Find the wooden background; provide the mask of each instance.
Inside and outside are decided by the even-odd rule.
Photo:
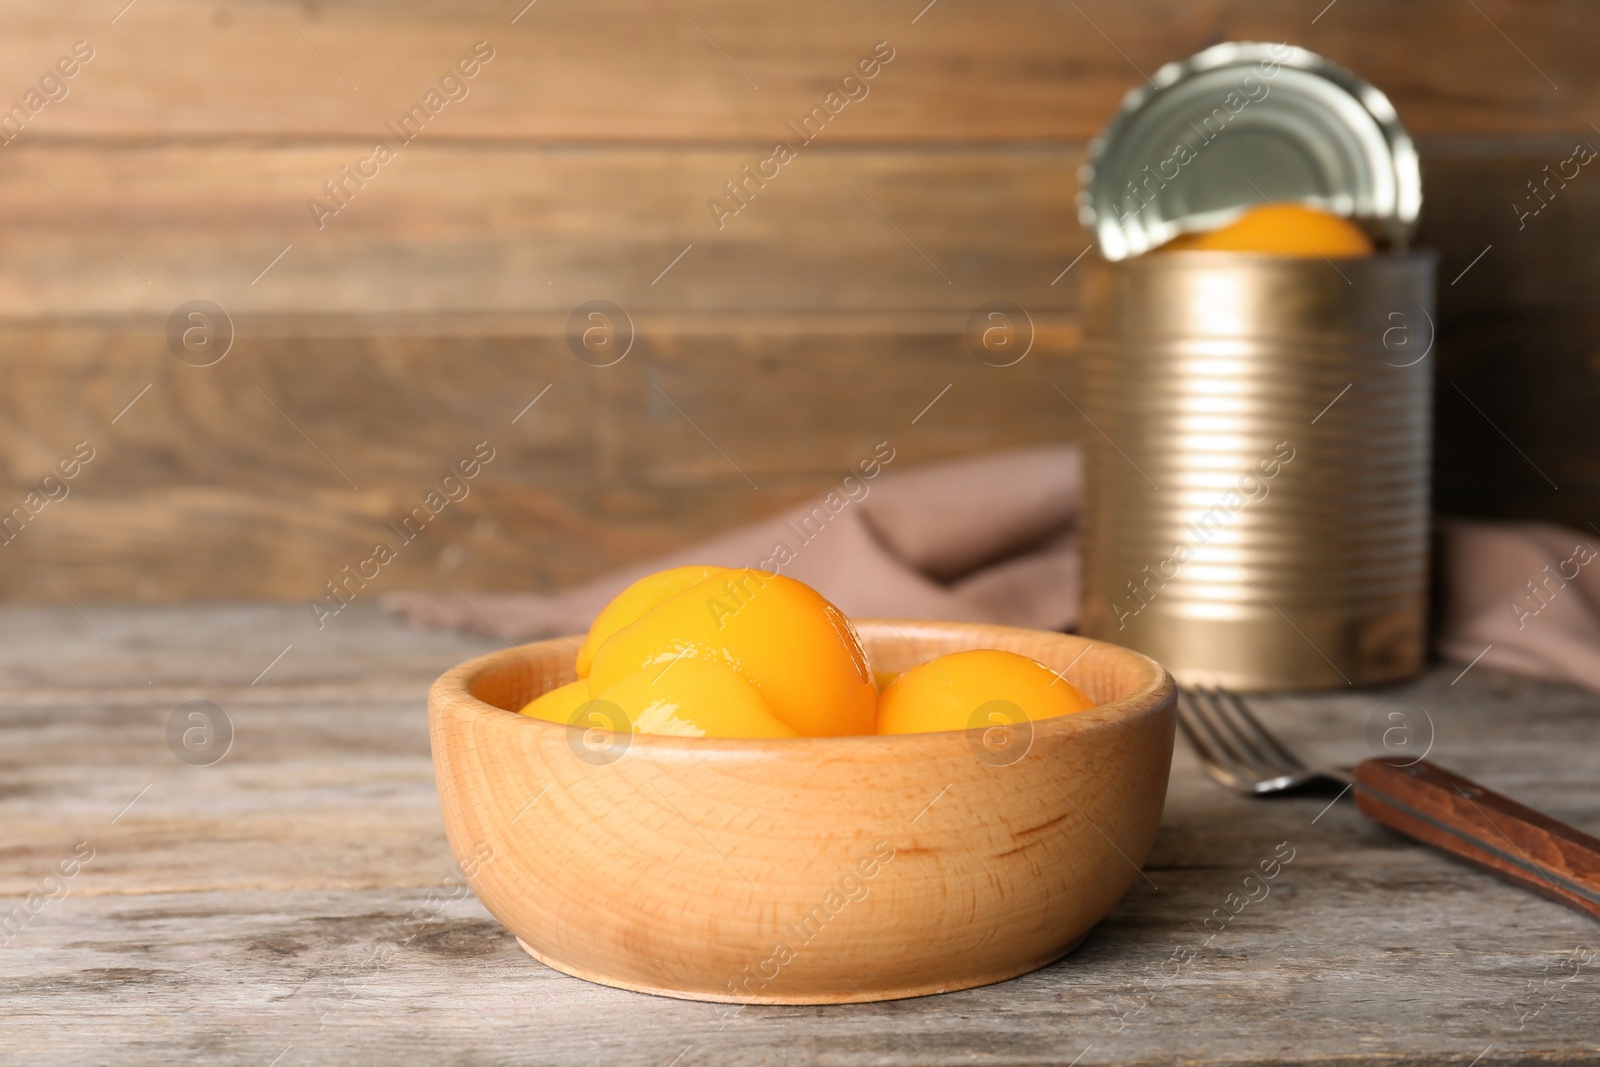
[[[0,102],[16,101],[74,41],[89,40],[96,55],[0,154],[0,507],[8,511],[80,439],[96,448],[95,461],[1,553],[0,596],[168,599],[313,596],[486,438],[498,457],[385,576],[386,587],[553,588],[773,511],[818,489],[888,439],[900,466],[999,447],[1079,438],[1083,430],[1050,382],[1072,390],[1078,288],[1067,266],[1089,242],[1074,217],[1075,167],[1125,91],[1163,64],[1225,39],[1289,40],[1346,64],[1388,92],[1424,153],[1424,242],[1440,250],[1440,507],[1459,513],[1544,516],[1581,526],[1600,517],[1600,447],[1592,431],[1600,387],[1600,318],[1587,298],[1599,281],[1600,168],[1587,168],[1520,231],[1513,205],[1581,139],[1600,146],[1599,12],[1577,0],[1468,0],[1157,3],[1098,0],[814,0],[557,0],[439,3],[106,0],[68,7],[0,2]],[[881,40],[897,52],[870,88],[720,231],[705,204]],[[496,58],[320,232],[305,205],[481,39]],[[1011,368],[985,366],[962,343],[968,314],[992,298],[1025,306],[1039,330],[1031,355]],[[564,338],[569,313],[597,297],[627,308],[638,334],[626,360],[602,369],[575,359]],[[179,304],[200,297],[227,310],[237,338],[222,363],[194,368],[168,351],[165,322]]]

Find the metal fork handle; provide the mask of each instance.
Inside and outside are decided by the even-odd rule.
[[[1354,769],[1356,804],[1361,813],[1397,831],[1468,860],[1537,893],[1600,918],[1600,840],[1425,760],[1404,766],[1369,758]]]

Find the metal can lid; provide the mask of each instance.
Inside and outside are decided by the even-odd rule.
[[[1415,147],[1386,95],[1356,75],[1312,52],[1288,44],[1236,43],[1218,44],[1186,60],[1164,65],[1146,85],[1130,91],[1104,133],[1090,144],[1089,161],[1080,169],[1079,219],[1094,232],[1103,257],[1115,261],[1145,252],[1182,233],[1215,228],[1262,202],[1303,202],[1363,223],[1388,245],[1405,247],[1421,208],[1420,172]]]

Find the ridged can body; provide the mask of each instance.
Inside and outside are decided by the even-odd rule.
[[[1082,406],[1091,423],[1083,631],[1155,657],[1184,685],[1223,685],[1238,690],[1306,689],[1394,681],[1418,671],[1424,658],[1428,569],[1434,258],[1431,253],[1397,253],[1337,260],[1199,251],[1151,254],[1115,263],[1096,262],[1087,281]]]

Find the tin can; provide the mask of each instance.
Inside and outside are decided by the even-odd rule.
[[[1160,253],[1093,265],[1085,281],[1085,352],[1082,407],[1092,425],[1086,531],[1084,631],[1156,657],[1185,685],[1224,685],[1240,691],[1314,688],[1394,681],[1420,669],[1426,646],[1434,256],[1416,251],[1337,260],[1198,251]]]

